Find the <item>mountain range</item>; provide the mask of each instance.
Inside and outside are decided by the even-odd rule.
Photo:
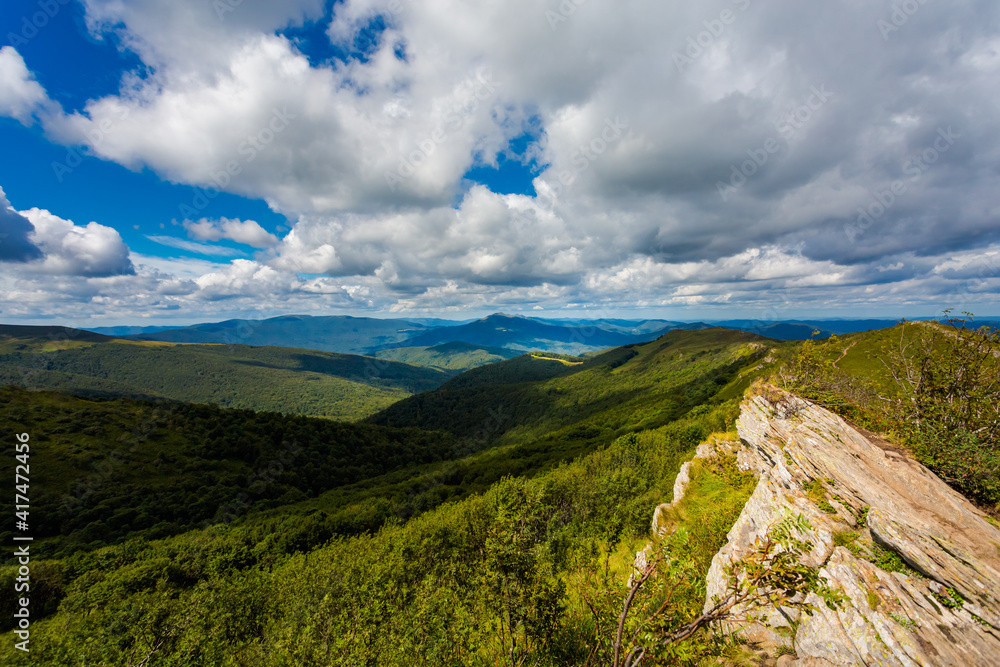
[[[90,397],[120,397],[174,400],[350,420],[360,419],[414,393],[432,390],[458,372],[382,359],[298,348],[236,344],[175,343],[112,338],[95,333],[61,327],[0,326],[0,383],[39,389],[57,390]]]
[[[542,351],[566,354],[584,354],[617,346],[651,341],[670,330],[691,330],[718,326],[746,331],[778,340],[800,340],[891,327],[897,321],[885,319],[800,321],[729,320],[706,322],[686,322],[657,319],[546,319],[497,313],[477,320],[455,321],[431,318],[385,319],[363,317],[288,315],[262,320],[236,320],[157,329],[145,326],[140,332],[131,327],[93,328],[93,332],[136,340],[171,342],[270,345],[412,360],[443,368],[469,368],[487,359],[494,361],[511,352]],[[453,343],[475,345],[481,352],[469,357],[470,350],[439,350],[426,354],[418,350]],[[388,352],[406,347],[407,352]],[[498,355],[500,348],[509,352]]]

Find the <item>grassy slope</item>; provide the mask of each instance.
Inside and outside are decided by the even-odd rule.
[[[385,360],[292,348],[140,342],[95,337],[95,334],[54,341],[45,336],[23,337],[32,332],[10,331],[18,337],[4,336],[9,330],[0,327],[0,384],[64,391],[81,395],[162,398],[258,410],[277,411],[347,420],[363,418],[411,394],[435,388],[450,377],[451,373]]]

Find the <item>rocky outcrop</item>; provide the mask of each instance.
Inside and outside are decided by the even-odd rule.
[[[738,441],[720,440],[713,436],[709,442],[699,444],[692,461],[686,462],[681,465],[673,486],[672,502],[658,505],[654,511],[651,526],[651,531],[654,536],[662,537],[667,535],[669,523],[665,519],[667,511],[681,502],[690,483],[690,469],[694,460],[711,458],[723,454],[730,454],[742,447]],[[637,576],[647,568],[648,556],[652,548],[652,542],[641,550],[637,551],[633,564],[633,568],[627,583],[627,587],[631,587]]]
[[[730,453],[740,447],[740,443],[726,440],[718,440],[713,437],[709,442],[699,444],[692,461],[686,462],[682,464],[673,486],[672,501],[658,505],[654,512],[651,529],[653,535],[661,536],[665,534],[667,524],[664,521],[664,513],[670,508],[680,503],[683,499],[690,482],[690,470],[693,460],[712,458],[718,454]]]
[[[921,665],[992,666],[1000,664],[1000,530],[989,523],[986,516],[921,465],[903,455],[880,446],[827,410],[772,387],[744,402],[737,426],[743,446],[736,454],[741,468],[757,473],[759,484],[728,536],[728,542],[716,556],[709,572],[707,610],[713,597],[722,595],[726,587],[725,567],[749,554],[771,526],[789,514],[802,514],[812,526],[805,536],[814,546],[806,558],[846,600],[834,611],[817,599],[810,599],[817,612],[800,616],[792,609],[768,610],[766,624],[754,624],[740,630],[753,641],[792,646],[802,665]],[[898,554],[897,568],[888,566]]]

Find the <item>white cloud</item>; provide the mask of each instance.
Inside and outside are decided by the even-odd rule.
[[[33,229],[31,222],[12,207],[6,197],[4,190],[0,187],[0,262],[25,262],[38,259],[42,256],[42,252],[30,239]]]
[[[194,241],[232,240],[261,250],[253,262],[206,269],[195,292],[234,302],[257,295],[313,295],[378,308],[500,307],[524,303],[549,309],[562,303],[700,304],[833,303],[877,304],[880,297],[913,304],[945,299],[956,288],[986,301],[993,282],[985,280],[971,293],[946,256],[978,256],[1000,241],[995,175],[1000,158],[997,51],[1000,4],[986,0],[928,4],[887,42],[875,26],[888,7],[845,0],[807,7],[794,0],[582,3],[553,25],[546,11],[561,12],[556,0],[471,3],[460,0],[348,0],[339,4],[328,34],[341,45],[351,46],[358,29],[380,13],[389,25],[366,60],[312,64],[280,30],[320,15],[322,2],[243,3],[221,18],[202,0],[132,3],[86,0],[88,23],[97,34],[113,32],[154,70],[144,79],[127,78],[121,94],[90,101],[81,113],[42,115],[47,134],[67,143],[88,144],[95,155],[135,168],[146,166],[168,179],[260,198],[295,222],[281,240],[250,220],[200,220],[184,224]],[[489,164],[530,121],[540,129],[530,152],[545,168],[534,181],[539,197],[502,195],[479,185],[462,194],[461,178],[472,164]],[[20,118],[48,99],[14,51],[5,49],[9,79],[17,82]],[[725,8],[736,16],[700,55],[685,50]],[[939,139],[950,127],[955,139],[944,148]],[[86,135],[110,126],[96,145]],[[692,62],[678,66],[677,53],[687,53]],[[296,274],[328,274],[304,282]],[[719,183],[735,186],[720,197]]]
[[[205,255],[223,257],[231,257],[240,256],[245,254],[236,249],[227,247],[194,242],[174,237],[159,235],[146,235],[147,239],[159,244]]]
[[[255,221],[249,220],[229,219],[224,217],[216,221],[201,218],[198,222],[186,220],[182,223],[191,238],[198,240],[216,241],[226,239],[258,248],[267,248],[278,244],[278,238],[265,230]]]
[[[38,112],[52,105],[45,91],[26,66],[20,54],[11,46],[0,47],[0,116],[8,116],[16,119],[25,125],[31,125],[34,121],[33,116]]]
[[[84,226],[78,225],[54,215],[46,210],[33,208],[20,213],[31,222],[34,229],[30,239],[45,255],[39,263],[29,265],[31,270],[54,275],[96,277],[135,273],[129,255],[129,250],[116,230],[93,221]]]

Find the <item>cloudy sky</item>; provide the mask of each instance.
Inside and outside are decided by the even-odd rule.
[[[993,0],[835,0],[819,3],[784,0],[362,0],[4,0],[0,22],[0,321],[97,324],[186,322],[287,313],[469,317],[495,312],[677,318],[932,315],[947,307],[1000,315],[1000,4]]]

